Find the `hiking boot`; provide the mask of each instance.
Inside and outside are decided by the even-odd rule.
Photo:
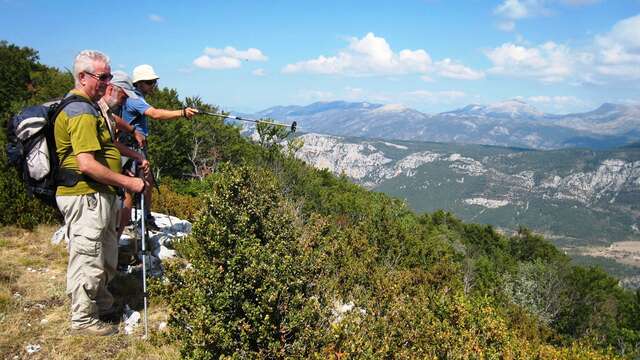
[[[147,215],[145,219],[145,227],[147,230],[154,231],[160,231],[160,229],[155,222],[155,218],[151,215]]]
[[[106,310],[101,312],[99,316],[99,320],[105,323],[114,324],[115,324],[119,323],[120,317],[122,310],[115,306],[112,306],[112,307]]]
[[[101,321],[107,324],[118,324],[120,321],[121,317],[118,313],[114,312],[113,313],[101,315],[99,317],[100,321]]]
[[[79,329],[71,329],[71,334],[74,335],[102,336],[108,336],[113,335],[118,333],[117,327],[107,323],[100,321],[96,322],[98,323]]]

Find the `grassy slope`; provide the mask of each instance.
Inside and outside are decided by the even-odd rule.
[[[49,226],[41,226],[32,232],[10,227],[0,227],[0,310],[0,357],[4,359],[23,358],[38,359],[175,359],[180,357],[176,344],[155,345],[165,341],[157,341],[156,330],[160,322],[166,319],[164,306],[151,302],[149,321],[149,328],[152,335],[149,341],[141,340],[142,325],[138,327],[136,334],[132,336],[124,335],[120,324],[120,335],[105,338],[86,336],[69,336],[69,300],[65,293],[65,279],[67,259],[66,248],[62,245],[52,245],[50,239],[56,228]],[[29,344],[37,344],[41,346],[40,351],[28,357],[26,349]]]

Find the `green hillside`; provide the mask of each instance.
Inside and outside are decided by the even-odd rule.
[[[219,117],[203,116],[193,120],[151,121],[150,158],[162,187],[162,195],[154,197],[154,209],[194,221],[193,233],[177,245],[181,258],[166,265],[164,277],[152,283],[152,304],[168,308],[169,333],[153,335],[153,346],[178,345],[182,357],[192,359],[245,358],[408,358],[508,358],[574,359],[629,358],[640,356],[640,293],[626,290],[600,268],[576,266],[549,242],[525,228],[512,235],[499,234],[492,226],[464,222],[445,211],[417,214],[399,199],[355,185],[348,179],[315,169],[293,157],[298,141],[277,128],[260,127],[257,143],[241,136],[237,127],[225,125]],[[5,210],[0,216],[0,224],[28,227],[57,220],[51,211],[26,197],[14,170],[8,167],[4,153],[0,159],[0,202]],[[4,314],[16,308],[10,287],[15,278],[4,267],[0,276],[0,331],[11,329]],[[156,107],[178,108],[188,104],[216,111],[196,97],[181,100],[175,90],[164,88],[149,100]],[[0,111],[4,122],[11,110],[43,99],[31,94],[21,94]],[[434,184],[450,170],[430,163],[435,166],[420,174]],[[42,65],[15,71],[27,71],[33,77],[43,71],[56,73],[68,83],[68,76]],[[464,181],[455,191],[472,193],[487,183]],[[3,42],[0,46],[0,66],[5,69],[6,54],[22,51]],[[450,195],[429,191],[432,201],[446,201]],[[155,349],[137,348],[143,359]],[[26,64],[37,64],[37,56],[25,60]],[[288,138],[288,151],[279,143]]]

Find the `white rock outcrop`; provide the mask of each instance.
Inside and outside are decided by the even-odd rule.
[[[473,198],[465,199],[464,202],[470,205],[476,205],[484,207],[493,209],[502,207],[510,204],[508,200],[504,200],[488,199],[480,197],[476,197],[478,198]]]

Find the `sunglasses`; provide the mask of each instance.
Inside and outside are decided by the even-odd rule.
[[[157,83],[157,79],[153,79],[155,80],[142,80],[141,82],[146,84],[149,85],[156,85]]]
[[[106,73],[96,74],[86,71],[84,71],[85,73],[89,75],[95,79],[100,81],[103,82],[109,82],[113,77],[114,76],[110,73]]]

